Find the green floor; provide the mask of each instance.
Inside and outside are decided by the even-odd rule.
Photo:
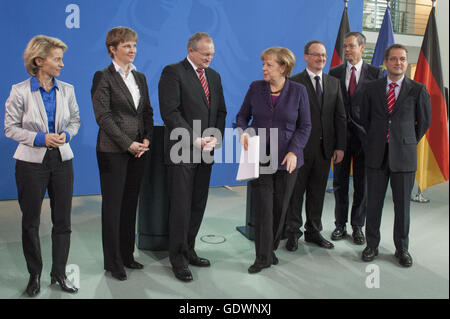
[[[197,254],[212,260],[211,268],[190,267],[194,277],[194,282],[183,283],[174,278],[170,266],[167,252],[150,252],[136,249],[135,258],[146,266],[143,270],[127,270],[128,281],[119,282],[103,271],[101,236],[100,196],[83,196],[74,198],[73,206],[71,248],[69,259],[74,274],[79,270],[79,293],[74,295],[62,293],[58,286],[50,285],[49,273],[51,268],[51,227],[48,200],[44,201],[40,231],[44,267],[41,283],[41,292],[36,298],[88,298],[193,298],[197,299],[210,298],[257,298],[315,299],[354,298],[449,298],[449,182],[426,189],[425,194],[432,201],[428,204],[411,203],[410,251],[414,260],[413,268],[404,269],[398,265],[393,255],[395,250],[392,237],[393,231],[393,207],[390,192],[386,197],[381,233],[380,255],[373,264],[361,262],[360,257],[363,246],[355,246],[350,240],[336,241],[334,250],[326,250],[300,240],[299,248],[295,253],[285,250],[283,240],[277,253],[281,263],[254,275],[248,275],[247,270],[254,260],[254,244],[237,231],[236,226],[245,225],[245,207],[246,187],[220,188],[211,188],[207,209],[197,242]],[[0,298],[27,298],[23,293],[29,279],[21,247],[21,215],[17,201],[0,201]],[[334,226],[334,196],[326,193],[323,219],[323,235],[329,238]],[[201,241],[200,237],[209,235],[223,236],[227,240],[220,244],[211,244]]]

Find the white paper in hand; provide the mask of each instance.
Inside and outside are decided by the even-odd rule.
[[[248,149],[249,150],[245,151],[242,145],[241,148],[240,162],[239,167],[236,179],[238,181],[243,181],[255,179],[259,177],[259,159],[260,151],[259,153],[260,143],[260,136],[253,136],[248,139]]]

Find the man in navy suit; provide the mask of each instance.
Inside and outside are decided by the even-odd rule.
[[[408,251],[409,241],[410,206],[410,197],[414,182],[415,172],[417,168],[417,145],[428,129],[431,122],[431,107],[430,98],[426,88],[423,84],[408,79],[405,75],[408,65],[407,49],[399,44],[395,44],[386,49],[384,63],[387,69],[387,77],[369,83],[366,88],[363,101],[364,107],[361,111],[361,123],[366,133],[366,138],[364,142],[364,149],[366,157],[368,191],[366,229],[367,245],[362,254],[362,259],[368,262],[372,261],[378,254],[378,248],[380,241],[380,228],[382,211],[388,182],[390,181],[394,206],[394,242],[396,249],[395,255],[398,259],[400,265],[409,268],[412,264],[412,258]]]
[[[286,227],[287,240],[286,249],[294,252],[298,247],[298,240],[303,234],[300,228],[303,223],[301,214],[304,195],[306,191],[306,209],[305,240],[327,249],[335,247],[321,235],[322,225],[321,219],[326,187],[331,159],[337,164],[343,159],[346,142],[346,117],[339,80],[322,72],[327,57],[325,45],[319,41],[310,41],[304,47],[304,56],[306,63],[306,68],[303,72],[292,77],[292,80],[300,83],[306,86],[309,100],[312,127],[310,136],[304,151],[304,164],[299,170],[298,176],[287,214]]]
[[[347,116],[347,146],[344,155],[343,161],[334,165],[333,184],[335,199],[335,223],[336,227],[331,236],[331,240],[340,240],[346,236],[346,224],[348,219],[349,199],[349,181],[351,164],[353,159],[353,184],[354,188],[353,201],[351,211],[351,225],[353,230],[352,235],[354,243],[360,245],[364,244],[365,240],[362,228],[364,226],[366,214],[366,181],[364,153],[362,147],[361,140],[363,132],[358,124],[360,115],[360,109],[364,107],[362,100],[364,89],[367,83],[371,81],[382,77],[381,69],[366,63],[362,60],[362,54],[365,47],[366,39],[364,35],[358,32],[350,32],[345,35],[344,46],[346,63],[342,64],[331,69],[329,74],[339,79],[341,83],[341,89]]]
[[[161,116],[165,124],[165,161],[168,171],[168,183],[170,200],[169,233],[170,240],[169,249],[169,258],[176,278],[182,281],[191,281],[193,278],[188,266],[210,267],[209,259],[198,257],[195,251],[195,240],[201,224],[207,201],[212,164],[201,159],[196,158],[195,154],[210,152],[222,142],[213,136],[202,136],[206,129],[215,128],[223,136],[225,125],[226,109],[220,75],[209,66],[214,54],[214,44],[209,34],[199,32],[190,37],[188,44],[188,57],[178,63],[166,66],[163,71],[159,83],[159,99]],[[189,140],[184,139],[178,133],[187,133]]]

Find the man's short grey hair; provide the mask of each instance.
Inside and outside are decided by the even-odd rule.
[[[208,33],[202,32],[198,32],[194,34],[189,38],[189,40],[187,46],[188,50],[190,48],[194,50],[194,51],[198,50],[198,45],[199,41],[205,38],[208,42],[212,42],[212,39]]]
[[[361,46],[366,44],[366,38],[362,33],[358,32],[348,32],[349,33],[345,34],[345,37],[343,38],[347,39],[349,37],[353,36],[357,38],[358,45]]]

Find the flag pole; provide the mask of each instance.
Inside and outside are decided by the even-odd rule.
[[[334,187],[332,182],[331,186],[326,188],[326,193],[334,193]],[[345,8],[349,9],[348,8],[348,4],[349,0],[344,0]],[[334,175],[334,172],[333,173]]]
[[[410,199],[412,200],[410,201],[421,203],[428,203],[431,201],[428,198],[424,197],[423,193],[422,193],[420,188],[418,185],[418,190],[416,195]]]
[[[423,193],[422,193],[419,185],[417,189],[417,193],[413,198],[412,196],[411,201],[421,203],[429,203],[430,201],[428,198],[424,197]],[[432,2],[432,7],[435,8],[435,6],[436,0],[431,0]],[[388,6],[390,0],[386,0],[388,1]]]

